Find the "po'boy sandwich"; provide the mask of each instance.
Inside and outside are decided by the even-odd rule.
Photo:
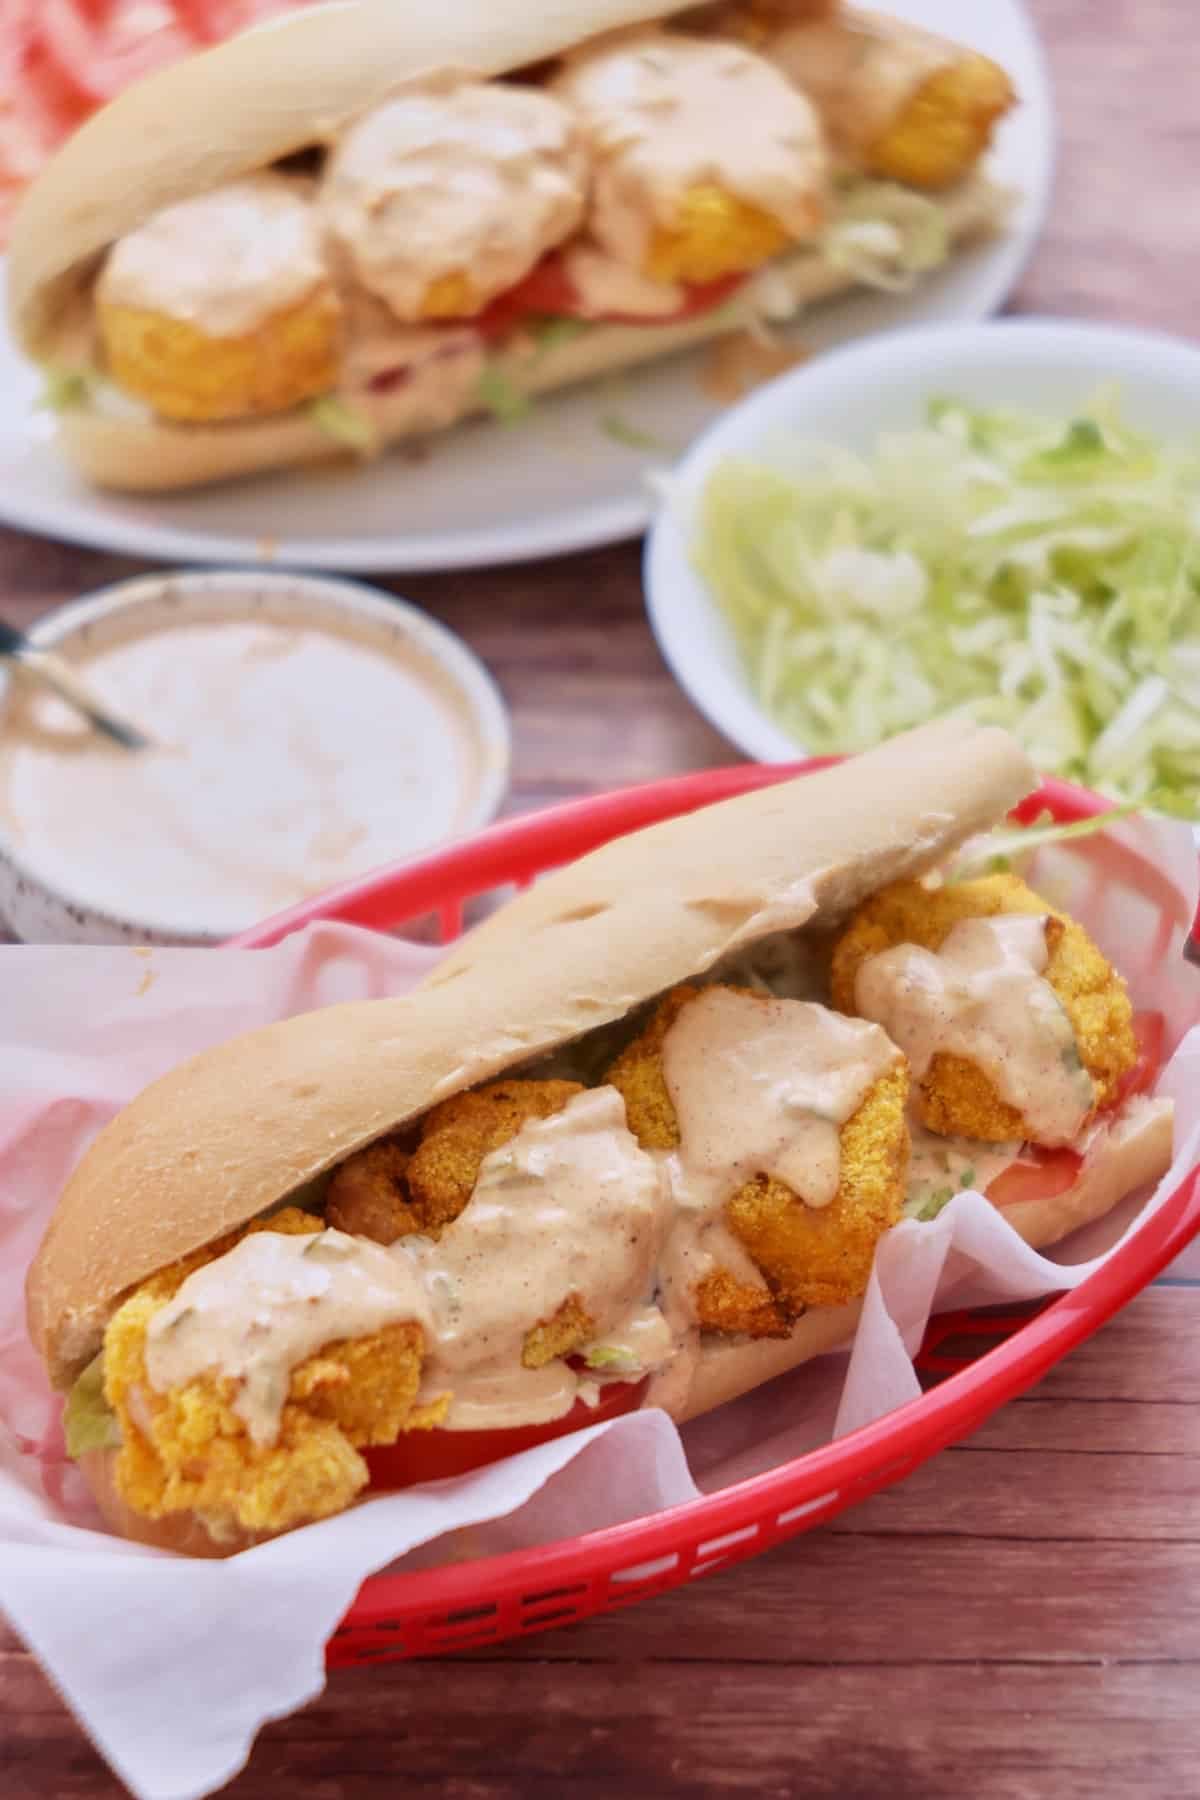
[[[777,319],[860,281],[903,287],[1000,222],[1005,200],[978,170],[993,127],[1015,98],[1005,73],[987,58],[880,17],[779,0],[687,9],[658,0],[452,0],[419,9],[353,0],[300,12],[148,78],[84,125],[32,186],[14,222],[9,261],[9,312],[16,340],[47,369],[64,452],[96,484],[131,490],[170,489],[301,464],[349,449],[363,455],[487,410],[508,418],[538,393]]]
[[[258,1031],[198,1057],[151,1086],[102,1133],[65,1189],[27,1282],[30,1333],[67,1400],[68,1436],[113,1527],[141,1540],[216,1555],[343,1509],[369,1491],[448,1474],[639,1406],[659,1406],[683,1422],[851,1337],[878,1240],[907,1214],[927,1217],[941,1187],[983,1189],[1031,1244],[1049,1244],[1165,1171],[1171,1154],[1171,1106],[1145,1094],[1126,986],[1079,925],[1011,878],[936,882],[958,845],[998,821],[1033,783],[1024,755],[1005,734],[947,720],[830,771],[760,791],[620,839],[543,880],[473,931],[409,997],[332,1007]]]

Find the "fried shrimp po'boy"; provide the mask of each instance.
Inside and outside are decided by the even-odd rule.
[[[180,487],[383,446],[489,409],[509,418],[535,394],[794,312],[861,279],[902,286],[999,221],[1004,201],[978,171],[994,123],[1015,97],[997,66],[885,20],[814,16],[812,8],[688,9],[659,0],[455,1],[423,9],[352,2],[306,10],[149,78],[87,123],[35,183],[14,222],[7,282],[14,335],[47,369],[64,451],[96,483],[133,490]],[[861,142],[847,121],[874,121]]]
[[[754,793],[618,840],[539,883],[461,940],[414,995],[310,1013],[208,1052],[152,1086],[102,1134],[66,1188],[28,1280],[30,1332],[67,1399],[68,1434],[113,1525],[135,1537],[212,1555],[340,1510],[371,1488],[444,1475],[637,1406],[657,1405],[684,1421],[851,1336],[879,1238],[924,1201],[930,1162],[950,1157],[1001,1205],[1006,1170],[1025,1171],[1009,1217],[1031,1243],[1048,1243],[1163,1171],[1171,1153],[1171,1106],[1132,1091],[1136,1052],[1125,986],[1079,927],[1014,882],[921,886],[967,837],[993,825],[1032,784],[1025,758],[1004,734],[950,721],[897,740],[838,769]],[[1030,1144],[1072,1157],[1067,1181],[1049,1179]]]

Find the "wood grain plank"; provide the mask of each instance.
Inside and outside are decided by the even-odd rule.
[[[979,1449],[976,1453],[955,1452],[924,1466],[898,1486],[879,1493],[832,1525],[833,1531],[898,1533],[907,1537],[951,1533],[977,1537],[1020,1537],[1051,1540],[1077,1533],[1135,1543],[1151,1541],[1200,1542],[1200,1457],[1172,1455],[1153,1459],[1074,1452]],[[1074,1515],[1084,1506],[1092,1509],[1085,1525],[1074,1527]]]
[[[614,1794],[675,1797],[750,1795],[776,1800],[799,1794],[818,1800],[959,1800],[966,1792],[984,1800],[1094,1800],[1098,1794],[1172,1795],[1188,1793],[1200,1751],[1195,1665],[1084,1664],[1058,1669],[997,1663],[954,1668],[715,1668],[699,1680],[693,1667],[625,1661],[516,1671],[496,1663],[343,1673],[302,1717],[266,1730],[249,1770],[226,1790],[230,1800],[300,1791],[309,1800],[344,1800],[381,1791],[458,1800],[560,1800],[563,1794],[607,1800]],[[14,1728],[7,1749],[6,1800],[109,1798],[120,1791],[90,1755],[63,1742],[42,1679],[30,1668],[12,1686]]]
[[[1179,1597],[1195,1593],[1200,1582],[1200,1546],[1167,1544],[1138,1546],[1078,1539],[1052,1543],[943,1537],[883,1538],[821,1530],[639,1607],[632,1635],[620,1612],[476,1655],[479,1660],[613,1660],[630,1653],[662,1661],[913,1666],[999,1661],[1037,1663],[1200,1657],[1200,1622],[1186,1619]]]
[[[1069,1356],[1053,1369],[1033,1391],[1042,1400],[1171,1404],[1193,1407],[1200,1403],[1200,1364],[1192,1348],[1200,1325],[1200,1290],[1157,1286],[1137,1299],[1086,1344],[1086,1353]]]
[[[1034,0],[1031,10],[1045,38],[1056,105],[1059,155],[1049,229],[1014,297],[1014,310],[1105,319],[1195,335],[1197,270],[1180,248],[1181,206],[1193,183],[1200,143],[1194,107],[1187,102],[1188,64],[1194,50],[1191,11],[1172,0]]]
[[[1036,1392],[1003,1408],[968,1440],[962,1448],[1011,1451],[1052,1450],[1065,1454],[1079,1451],[1100,1455],[1171,1456],[1200,1454],[1200,1411],[1187,1404],[1122,1401],[1078,1401],[1069,1405]]]

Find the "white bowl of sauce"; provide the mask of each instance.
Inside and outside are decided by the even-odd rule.
[[[315,892],[478,828],[494,816],[507,788],[511,741],[506,708],[491,677],[469,649],[443,626],[409,605],[356,583],[281,573],[222,571],[144,577],[105,589],[46,617],[28,635],[73,664],[100,697],[154,740],[152,749],[128,753],[96,734],[62,702],[24,675],[0,671],[0,917],[17,937],[29,942],[214,943]]]

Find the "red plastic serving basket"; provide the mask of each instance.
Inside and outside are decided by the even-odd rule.
[[[819,1524],[904,1476],[938,1451],[966,1435],[1006,1401],[1026,1389],[1157,1275],[1200,1230],[1200,1175],[1198,1168],[1124,1247],[1074,1291],[1033,1308],[942,1315],[932,1321],[918,1364],[927,1392],[885,1418],[816,1451],[715,1494],[636,1521],[528,1550],[430,1571],[369,1578],[327,1646],[331,1666],[443,1654],[554,1627],[637,1601],[741,1560]],[[464,905],[513,885],[520,887],[617,836],[733,795],[826,766],[815,760],[791,766],[743,766],[692,775],[567,804],[496,826],[471,839],[333,891],[273,919],[234,941],[238,947],[267,947],[314,920],[329,918],[385,931],[433,913],[445,942],[461,933]],[[1044,809],[1063,821],[1094,815],[1108,804],[1082,790],[1050,780],[1015,815],[1026,820]]]

